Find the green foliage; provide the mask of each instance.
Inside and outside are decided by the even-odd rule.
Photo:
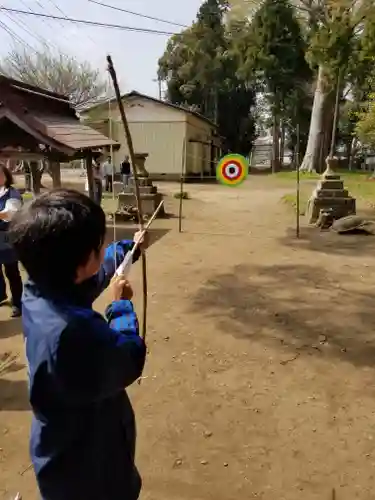
[[[245,56],[242,70],[246,78],[251,78],[254,74],[259,89],[264,92],[271,107],[272,113],[277,124],[281,120],[286,128],[289,140],[287,144],[289,148],[294,149],[296,141],[296,128],[298,123],[300,127],[301,149],[306,145],[308,133],[312,102],[311,83],[313,74],[305,58],[306,50],[306,44],[302,34],[300,23],[297,19],[295,8],[286,0],[265,0],[255,14],[248,31]]]
[[[360,34],[357,38],[356,43],[356,49],[351,56],[349,70],[349,76],[354,102],[352,108],[351,118],[354,125],[354,129],[353,134],[356,134],[363,143],[368,146],[375,147],[375,5],[373,9],[364,21]]]
[[[238,70],[242,55],[237,51],[243,40],[243,32],[247,25],[245,21],[237,22],[230,26],[224,25],[224,15],[226,11],[226,3],[218,0],[206,0],[202,5],[192,26],[180,34],[170,38],[164,54],[159,61],[159,77],[167,83],[167,96],[171,103],[182,105],[199,112],[219,125],[219,134],[227,140],[224,149],[244,154],[250,151],[255,129],[251,112],[255,101],[254,89],[244,80],[238,77]]]
[[[364,111],[358,113],[358,121],[356,125],[356,132],[361,141],[367,146],[375,148],[375,93],[369,95],[369,99],[364,108]]]
[[[305,59],[305,45],[299,24],[296,18],[294,9],[287,0],[265,0],[262,5],[256,13],[250,26],[247,41],[248,48],[246,52],[243,70],[248,78],[255,72],[261,87],[274,96],[278,95],[281,102],[287,96],[295,85],[310,77],[310,71]]]

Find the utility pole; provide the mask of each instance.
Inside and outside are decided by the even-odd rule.
[[[160,77],[156,78],[158,79],[153,79],[153,82],[158,83],[158,88],[159,100],[162,100],[162,83]]]

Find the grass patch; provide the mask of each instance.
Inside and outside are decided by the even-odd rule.
[[[346,182],[367,182],[372,173],[361,171],[349,171],[345,170],[343,171],[338,171],[338,173],[342,178]],[[286,180],[296,182],[296,171],[283,171],[275,174],[271,174],[277,179]],[[306,172],[300,172],[300,181],[302,182],[306,180],[318,180],[321,178],[321,174],[312,173]],[[374,182],[373,180],[368,182]]]
[[[297,177],[296,171],[281,171],[283,172],[278,172],[274,174],[269,174],[271,175],[277,179],[288,181],[295,182]],[[304,172],[300,172],[300,181],[302,182],[305,180],[318,180],[321,176],[315,173]]]
[[[182,193],[178,192],[173,195],[175,199],[179,199],[188,200],[190,199],[190,196],[188,192],[184,191]]]
[[[297,197],[295,193],[291,193],[284,195],[282,198],[282,202],[289,206],[290,207],[295,211],[297,211]],[[300,196],[300,202],[299,213],[302,217],[303,216],[305,215],[307,206],[308,198],[301,193]]]
[[[339,173],[344,183],[344,188],[348,190],[350,195],[354,197],[358,200],[373,207],[375,206],[375,181],[371,177],[371,173],[367,172],[350,172],[347,171]],[[303,181],[314,180],[318,181],[321,177],[315,174],[301,173],[300,196],[300,210],[301,216],[306,210],[307,202],[314,188],[314,184],[310,182],[305,182]],[[273,175],[277,178],[279,178],[289,182],[292,190],[295,186],[296,178],[296,172],[281,172]],[[287,204],[296,210],[296,192],[290,192],[281,199]]]
[[[28,192],[27,193],[23,193],[22,196],[22,197],[24,201],[28,201],[32,200],[33,196],[33,194]]]
[[[343,181],[346,189],[348,189],[349,193],[356,198],[363,200],[371,205],[375,205],[375,181],[373,180],[366,179],[362,181],[354,180],[349,178]]]

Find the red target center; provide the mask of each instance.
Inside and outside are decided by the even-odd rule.
[[[241,163],[237,160],[232,159],[227,161],[221,166],[222,174],[223,178],[230,182],[234,182],[236,181],[243,176],[243,167]]]

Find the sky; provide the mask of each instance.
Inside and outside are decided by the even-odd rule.
[[[119,80],[122,93],[135,90],[158,98],[157,64],[165,49],[169,37],[165,35],[142,33],[97,27],[88,27],[65,21],[51,20],[20,14],[8,13],[0,9],[0,58],[5,56],[19,41],[15,42],[14,34],[23,42],[36,49],[41,46],[41,42],[45,40],[52,48],[71,55],[82,61],[88,61],[96,68],[100,69],[106,78],[106,55],[111,54]],[[146,19],[100,6],[85,0],[1,0],[1,6],[16,9],[68,17],[128,26],[158,30],[175,33],[184,29],[176,26]],[[156,17],[184,25],[189,25],[194,19],[202,0],[97,0],[103,3],[150,16]]]

